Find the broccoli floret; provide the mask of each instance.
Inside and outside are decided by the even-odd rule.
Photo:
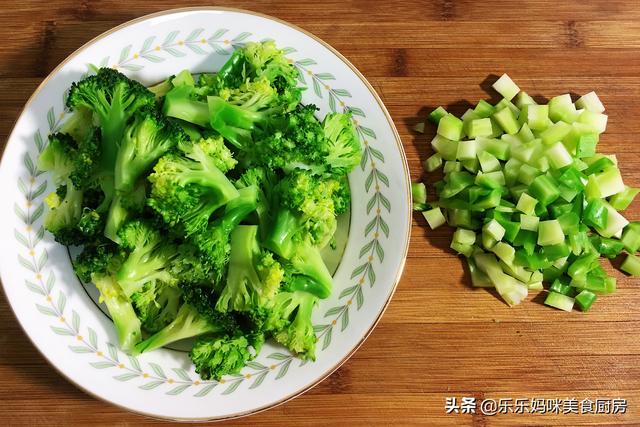
[[[118,246],[103,238],[102,240],[99,239],[85,245],[81,253],[77,256],[73,262],[74,269],[80,280],[84,283],[89,283],[93,274],[105,275],[109,271],[117,271],[121,264],[122,260],[122,252]]]
[[[171,89],[164,97],[163,111],[166,116],[175,118],[203,127],[208,127],[210,122],[209,117],[209,109],[206,101],[198,99],[198,94],[195,88],[186,85],[182,85]]]
[[[216,311],[211,309],[205,312],[200,311],[186,301],[180,308],[174,320],[162,329],[136,346],[136,351],[140,353],[150,351],[159,348],[176,341],[206,334],[225,334],[235,330],[236,326],[232,318]]]
[[[268,322],[268,328],[272,330],[272,334],[276,341],[284,345],[303,359],[315,360],[315,345],[317,339],[314,332],[311,317],[313,308],[317,301],[317,297],[310,293],[301,291],[282,291],[275,296],[271,309]]]
[[[46,148],[43,150],[38,159],[38,168],[43,171],[52,173],[53,181],[57,186],[67,181],[75,168],[74,159],[76,151],[76,143],[70,135],[61,133],[56,133],[49,136],[49,142]]]
[[[328,154],[328,144],[321,124],[316,118],[314,114],[317,108],[314,104],[304,106],[300,105],[293,111],[285,115],[286,125],[281,131],[274,132],[258,140],[255,145],[244,152],[245,161],[251,164],[264,165],[271,169],[281,169],[288,171],[299,169],[306,170],[318,174],[324,173],[327,168],[324,161]]]
[[[231,246],[228,271],[225,285],[216,304],[216,309],[223,312],[232,311],[251,311],[254,306],[264,306],[277,292],[284,274],[280,265],[272,257],[262,254],[257,239],[257,226],[241,226],[235,228],[231,234]]]
[[[235,183],[236,187],[240,189],[251,186],[255,186],[258,190],[256,211],[258,218],[259,226],[259,231],[262,239],[264,239],[266,231],[272,220],[271,208],[274,198],[274,188],[278,182],[274,172],[271,170],[259,167],[254,167],[246,170]]]
[[[131,297],[132,302],[144,329],[149,332],[154,333],[168,325],[176,316],[180,307],[181,292],[178,287],[155,281],[152,281],[145,284],[141,291],[134,293]]]
[[[324,133],[328,144],[327,149],[328,154],[324,161],[330,166],[332,172],[347,173],[360,163],[362,154],[362,148],[351,118],[351,113],[330,113],[325,116],[323,123]]]
[[[97,237],[102,234],[104,229],[105,221],[103,216],[97,211],[88,207],[84,207],[79,221],[78,222],[77,227],[84,236],[88,238],[93,238]]]
[[[332,278],[320,254],[320,249],[329,243],[336,229],[336,212],[334,204],[334,193],[342,187],[338,180],[327,178],[320,180],[306,172],[298,171],[285,177],[277,186],[277,191],[280,198],[274,221],[268,232],[264,243],[266,247],[290,262],[291,266],[301,274],[307,276],[308,290],[321,298],[326,298],[330,294],[332,286]]]
[[[100,132],[98,128],[90,127],[86,132],[83,139],[77,141],[77,149],[74,154],[74,163],[72,172],[70,178],[74,185],[79,188],[85,189],[99,185],[107,198],[113,191],[113,181],[111,177],[103,177],[98,171],[100,155]]]
[[[232,374],[237,374],[245,365],[248,360],[252,359],[252,355],[249,349],[249,343],[245,336],[230,337],[226,336],[218,337],[202,337],[197,339],[192,348],[190,353],[190,357],[194,364],[196,371],[203,380],[207,380],[214,379],[219,380],[223,375]]]
[[[179,245],[177,250],[179,255],[172,260],[171,269],[171,274],[175,277],[179,278],[180,283],[187,285],[206,285],[211,286],[215,279],[215,263],[211,259],[190,243],[183,243]]]
[[[92,279],[100,293],[100,302],[104,302],[114,323],[118,337],[120,348],[127,352],[132,352],[141,339],[141,323],[136,314],[132,305],[113,276],[109,274],[93,274]]]
[[[163,97],[173,88],[172,81],[175,76],[170,76],[170,77],[154,85],[148,87],[148,90],[154,94],[157,100]]]
[[[238,191],[224,174],[235,165],[235,161],[222,142],[221,138],[208,138],[193,144],[185,144],[181,148],[185,155],[173,153],[167,154],[160,159],[154,168],[154,172],[148,178],[152,184],[151,196],[148,201],[149,205],[161,215],[165,222],[171,225],[181,224],[188,236],[202,230],[206,227],[213,212],[239,195]]]
[[[130,192],[116,192],[111,201],[104,229],[104,236],[117,243],[121,241],[118,232],[125,223],[134,216],[142,212],[144,208],[146,199],[146,194],[145,181],[140,180]]]
[[[45,198],[45,202],[49,209],[44,218],[44,228],[54,235],[55,240],[64,245],[78,245],[84,242],[81,232],[77,227],[82,215],[83,192],[75,187],[68,179],[66,185],[59,187],[57,191],[51,193]]]
[[[113,173],[118,148],[128,121],[139,108],[146,106],[153,106],[155,102],[155,96],[141,84],[128,78],[116,70],[109,68],[100,68],[95,75],[90,76],[78,82],[73,83],[69,91],[66,106],[73,110],[80,108],[87,108],[91,110],[99,123],[101,130],[102,141],[101,150],[101,162],[102,170]]]
[[[265,41],[263,42],[251,42],[246,44],[242,49],[246,60],[257,77],[264,77],[274,84],[281,93],[288,89],[295,88],[298,76],[298,70],[284,55],[283,51],[277,48],[273,41]]]
[[[237,89],[224,89],[219,96],[207,96],[207,101],[209,112],[210,126],[237,148],[249,150],[253,144],[254,136],[268,130],[275,130],[283,128],[286,123],[282,116],[291,106],[288,100],[282,98],[266,78],[244,83]]]
[[[63,122],[60,128],[60,133],[69,134],[77,142],[84,141],[89,136],[89,132],[93,130],[94,126],[93,121],[93,113],[90,109],[82,107],[77,107],[69,116],[69,118]]]
[[[248,215],[256,209],[258,192],[255,186],[245,187],[238,190],[239,197],[232,200],[225,206],[224,214],[207,226],[206,230],[193,236],[192,240],[206,258],[208,263],[212,267],[213,279],[213,283],[218,283],[222,278],[229,260],[230,246],[229,239],[232,232],[241,221]]]
[[[130,251],[116,275],[117,279],[125,294],[128,297],[141,290],[146,283],[157,280],[164,283],[175,284],[176,278],[171,274],[170,270],[172,259],[179,255],[176,246],[165,239],[158,230],[142,220],[134,220],[125,224],[120,230],[118,234],[120,238],[122,247]]]
[[[117,155],[115,166],[115,189],[119,192],[126,192],[131,191],[138,178],[147,173],[155,161],[175,145],[185,143],[188,138],[179,127],[167,120],[155,110],[146,108],[139,111],[135,114],[132,122],[125,130]]]

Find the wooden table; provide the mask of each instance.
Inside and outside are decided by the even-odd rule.
[[[448,248],[450,229],[428,230],[423,220],[416,215],[406,269],[390,307],[373,334],[355,356],[315,389],[288,403],[258,415],[230,423],[235,425],[418,424],[482,425],[640,423],[640,288],[640,284],[618,274],[619,293],[602,298],[589,314],[557,312],[533,301],[511,309],[483,290],[472,290],[459,260]],[[387,0],[379,2],[361,1],[276,2],[221,1],[215,4],[251,9],[279,17],[307,29],[336,47],[363,72],[384,100],[402,136],[414,180],[419,179],[433,129],[416,137],[409,128],[431,108],[440,104],[459,114],[486,94],[483,83],[489,75],[507,72],[530,94],[551,97],[568,91],[579,94],[596,90],[608,109],[609,125],[599,148],[617,154],[627,184],[640,187],[640,3],[633,1],[556,2],[552,1],[504,2]],[[3,144],[25,101],[43,78],[68,54],[99,33],[136,16],[189,4],[160,0],[151,3],[140,1],[5,0],[0,8],[0,140]],[[57,374],[34,348],[16,322],[3,295],[0,299],[0,413],[5,424],[84,425],[96,423],[128,425],[151,424],[155,422],[126,412],[88,396]],[[629,407],[625,415],[445,415],[446,397],[579,399],[625,398]],[[640,217],[640,203],[630,209],[631,216]]]

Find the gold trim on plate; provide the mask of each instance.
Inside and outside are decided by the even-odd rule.
[[[0,159],[0,169],[8,143],[12,139],[17,121],[26,111],[40,91],[46,86],[50,79],[58,73],[60,69],[81,52],[98,41],[124,28],[153,18],[186,12],[211,11],[231,12],[247,14],[267,19],[282,24],[300,32],[318,42],[344,62],[365,85],[373,96],[386,117],[395,137],[395,141],[402,159],[405,182],[407,190],[405,195],[409,209],[407,217],[407,230],[401,263],[398,269],[392,290],[378,316],[351,351],[340,361],[326,372],[322,377],[300,390],[277,401],[261,407],[220,417],[182,418],[166,417],[129,408],[113,402],[86,389],[60,370],[34,342],[14,310],[14,314],[23,330],[27,336],[49,364],[64,377],[86,393],[98,399],[109,403],[124,410],[157,419],[181,421],[218,421],[229,420],[259,413],[283,404],[297,397],[310,390],[331,375],[349,359],[361,346],[377,325],[388,306],[395,292],[404,269],[408,250],[411,228],[412,214],[412,201],[410,191],[410,176],[406,157],[399,134],[388,111],[372,86],[353,64],[335,49],[327,43],[311,33],[297,26],[275,17],[251,11],[236,8],[218,7],[187,7],[167,10],[142,16],[121,24],[95,37],[78,48],[60,63],[42,82],[30,96],[15,122]],[[9,300],[9,306],[13,308]]]

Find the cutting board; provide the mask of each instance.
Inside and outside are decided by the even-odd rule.
[[[264,413],[228,423],[235,425],[354,425],[389,424],[457,425],[640,424],[640,282],[617,273],[618,293],[601,298],[588,314],[562,312],[543,306],[538,296],[512,309],[486,290],[474,290],[460,260],[448,247],[452,230],[444,227],[432,232],[420,215],[415,215],[405,272],[385,316],[361,349],[333,375],[301,397]],[[385,1],[277,2],[221,1],[216,3],[274,15],[312,32],[338,49],[367,77],[384,100],[400,132],[414,181],[424,179],[421,164],[431,152],[428,142],[435,131],[428,126],[424,135],[414,134],[410,128],[438,104],[459,115],[479,99],[493,96],[488,90],[492,77],[507,72],[525,91],[544,100],[563,93],[582,94],[595,89],[607,108],[609,123],[598,149],[617,155],[626,184],[640,187],[640,5],[634,1],[561,2],[551,1],[503,2],[389,0]],[[31,92],[60,61],[91,38],[116,25],[143,14],[196,3],[168,1],[29,1],[4,0],[0,17],[0,148]],[[24,335],[2,295],[0,299],[0,413],[5,424],[70,425],[104,424],[137,425],[155,424],[153,420],[130,414],[83,393],[52,369]],[[627,399],[626,414],[563,414],[576,406],[579,413],[598,399]],[[533,399],[550,405],[547,414],[518,414],[515,407]],[[501,403],[508,413],[482,414],[481,402]],[[627,212],[630,218],[640,219],[640,202],[636,202]],[[475,401],[475,414],[468,413]]]

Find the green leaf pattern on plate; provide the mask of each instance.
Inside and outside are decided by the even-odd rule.
[[[24,197],[21,204],[15,204],[14,211],[21,224],[20,228],[14,230],[14,237],[28,252],[18,255],[18,262],[29,272],[24,287],[38,297],[35,307],[41,314],[55,319],[55,324],[48,325],[54,333],[70,340],[68,347],[71,352],[83,355],[92,354],[91,366],[97,369],[113,369],[113,378],[121,383],[137,380],[139,389],[152,390],[163,386],[166,395],[180,395],[188,391],[195,397],[205,397],[217,387],[223,396],[233,393],[245,382],[250,390],[258,388],[272,372],[276,381],[283,378],[296,358],[290,354],[275,352],[265,357],[274,363],[267,365],[253,361],[248,363],[242,374],[232,375],[216,381],[193,378],[182,368],[165,369],[156,363],[148,363],[145,369],[136,357],[119,352],[116,346],[109,342],[100,343],[95,330],[88,326],[82,331],[82,320],[77,312],[67,308],[67,296],[62,292],[52,295],[56,282],[55,274],[46,271],[48,256],[46,250],[38,245],[44,237],[44,229],[38,221],[44,213],[43,197],[49,185],[34,161],[46,146],[46,140],[38,130],[34,136],[35,152],[27,152],[24,157],[25,177],[19,179],[17,185]],[[344,332],[349,326],[349,312],[355,299],[356,311],[363,306],[365,298],[363,288],[367,282],[371,288],[375,282],[375,269],[384,261],[384,249],[380,239],[389,237],[389,227],[383,215],[391,211],[391,204],[382,191],[389,187],[389,178],[380,170],[385,160],[383,154],[370,144],[377,137],[374,131],[359,122],[367,117],[363,109],[347,104],[351,94],[347,89],[329,86],[336,78],[330,73],[314,72],[310,67],[319,65],[311,58],[290,60],[300,73],[299,82],[309,87],[309,79],[318,99],[327,101],[331,111],[351,112],[356,131],[364,145],[361,167],[364,172],[368,171],[364,189],[370,197],[367,207],[368,222],[365,231],[365,237],[372,237],[360,250],[360,259],[364,261],[352,271],[351,278],[356,283],[343,289],[337,298],[344,303],[331,308],[323,315],[330,323],[313,326],[322,350],[326,349],[331,343],[335,327],[339,324],[340,332]],[[241,46],[253,35],[247,31],[230,38],[227,29],[218,29],[207,37],[202,28],[197,28],[183,38],[180,31],[172,31],[164,37],[149,36],[135,49],[134,43],[123,47],[112,67],[125,71],[140,71],[146,63],[159,63],[171,58],[182,57],[190,53],[201,55],[209,54],[228,55],[236,48]],[[54,106],[48,110],[46,116],[47,129],[45,134],[49,135],[58,131],[65,117],[64,98],[62,112],[56,116]],[[109,66],[111,59],[107,56],[98,61],[100,66]],[[286,47],[284,51],[287,55],[296,53],[296,48]],[[299,366],[305,365],[308,361],[300,361]]]

